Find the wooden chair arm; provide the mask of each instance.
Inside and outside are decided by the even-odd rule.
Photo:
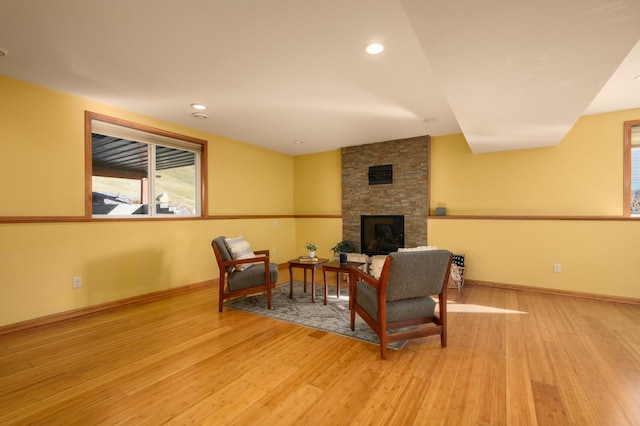
[[[374,288],[378,288],[380,281],[371,275],[354,266],[352,266],[349,271],[350,283],[353,279],[353,285],[359,279],[374,287]]]
[[[259,256],[243,259],[224,261],[222,263],[224,267],[230,266],[234,266],[239,264],[252,263],[263,262],[267,268],[269,263],[268,249],[265,257],[264,253],[264,249],[263,251],[254,251],[254,254],[261,254]]]
[[[253,252],[255,253],[253,254],[260,255],[266,255],[267,259],[268,258],[270,257],[270,253],[269,250],[258,250]]]

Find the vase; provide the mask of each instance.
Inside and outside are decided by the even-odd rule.
[[[310,249],[309,253],[309,257],[312,258],[316,257],[315,256],[315,251],[311,251]]]

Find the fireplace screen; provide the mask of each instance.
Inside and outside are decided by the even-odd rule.
[[[361,252],[370,255],[374,255],[387,254],[398,250],[398,248],[404,247],[404,216],[400,215],[385,215],[367,216],[363,215],[361,218]]]

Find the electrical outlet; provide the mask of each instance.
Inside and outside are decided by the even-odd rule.
[[[273,247],[271,251],[271,254],[276,254],[277,250],[276,251],[276,247]]]
[[[556,273],[560,273],[561,271],[561,264],[556,263],[556,264],[553,265],[553,272]]]
[[[80,276],[76,276],[74,277],[73,278],[73,282],[72,286],[74,289],[78,289],[82,287],[82,277]]]

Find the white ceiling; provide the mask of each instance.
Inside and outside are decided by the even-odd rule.
[[[9,54],[0,58],[0,74],[292,155],[326,151],[341,147],[429,134],[440,135],[463,132],[474,153],[557,145],[581,115],[640,107],[640,50],[640,0],[321,0],[54,0],[0,0],[0,47]],[[382,55],[368,56],[362,47],[372,40],[382,41],[386,47]],[[208,120],[194,119],[190,103],[207,104]]]

